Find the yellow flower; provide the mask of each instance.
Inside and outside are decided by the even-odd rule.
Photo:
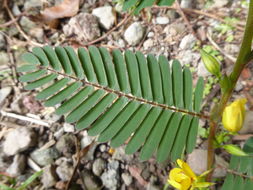
[[[212,185],[213,185],[213,183],[205,182],[203,182],[203,176],[204,176],[210,172],[211,171],[204,172],[202,175],[198,176],[194,173],[188,164],[183,161],[179,159],[176,161],[180,168],[175,168],[170,171],[168,182],[171,185],[175,188],[179,190],[186,190],[190,189],[192,190],[195,188],[208,187]]]
[[[247,101],[245,98],[241,98],[241,99],[236,100],[229,105],[225,107],[222,118],[222,121],[224,128],[231,132],[237,132],[242,128],[245,116],[245,105]]]

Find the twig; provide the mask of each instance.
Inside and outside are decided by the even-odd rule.
[[[183,19],[186,24],[188,28],[195,37],[197,39],[199,39],[197,35],[189,21],[184,13],[184,12],[181,7],[179,3],[178,4],[178,0],[175,1],[176,8],[179,13]]]
[[[136,51],[140,50],[140,49],[144,42],[150,30],[147,30],[143,38],[142,39],[142,40],[139,44],[136,50]]]
[[[84,45],[84,46],[88,46],[96,43],[106,38],[107,36],[120,27],[132,18],[131,13],[127,15],[126,14],[125,18],[114,27],[105,34],[99,38],[96,38],[98,39],[92,41],[85,44]]]
[[[16,18],[12,19],[11,20],[6,22],[2,24],[0,24],[0,28],[3,28],[13,24],[19,20],[20,18],[21,17],[26,15],[28,13],[26,12],[22,12],[22,13],[16,16]]]
[[[226,23],[226,21],[222,18],[213,14],[199,10],[195,9],[187,8],[181,8],[183,12],[190,14],[195,14],[202,15],[207,17],[212,18],[219,21],[223,23]],[[177,10],[177,8],[173,6],[153,6],[153,8],[166,9],[170,9]],[[237,26],[242,24],[237,23],[239,24],[232,25],[236,28],[241,31],[244,31],[244,28],[240,26]]]
[[[30,43],[35,46],[39,46],[41,47],[44,45],[42,44],[41,44],[32,40],[31,39],[22,29],[15,19],[15,18],[8,6],[7,0],[4,0],[3,7],[5,7],[7,11],[9,16],[10,16],[11,20],[15,20],[15,22],[14,23],[16,27],[22,36]]]
[[[231,61],[234,63],[236,60],[236,58],[228,54],[222,49],[220,48],[218,44],[214,41],[208,31],[207,33],[207,38],[209,41],[214,47],[216,49],[219,51],[226,57]]]
[[[20,115],[13,113],[9,113],[2,110],[0,110],[0,113],[2,116],[9,117],[21,120],[30,122],[36,124],[43,126],[49,127],[50,125],[48,123],[41,120],[32,118],[25,116]]]
[[[74,169],[70,178],[66,185],[65,190],[69,190],[71,184],[73,180],[73,178],[75,174],[76,173],[82,157],[86,155],[90,148],[93,144],[93,141],[91,144],[84,148],[80,150],[79,149],[79,148],[77,150],[77,158],[76,163],[74,167]],[[81,147],[80,146],[78,142],[77,141],[76,146],[77,147]]]

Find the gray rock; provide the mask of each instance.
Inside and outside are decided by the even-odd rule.
[[[0,34],[0,50],[5,48],[6,42],[3,34],[1,32]]]
[[[56,145],[56,149],[65,156],[67,157],[71,157],[75,152],[75,150],[76,144],[75,146],[76,137],[74,135],[70,134],[66,134],[62,136],[61,136],[59,140],[57,141]]]
[[[65,132],[69,133],[67,132],[72,133],[76,130],[75,129],[74,125],[68,123],[64,123],[63,126],[64,132]]]
[[[133,159],[133,155],[131,155],[125,154],[125,146],[121,146],[117,148],[116,147],[114,154],[113,152],[112,158],[116,160],[125,161],[129,162],[130,161]]]
[[[157,17],[156,19],[156,23],[162,25],[170,24],[169,23],[169,18],[167,17]]]
[[[48,188],[52,187],[56,184],[57,180],[57,176],[55,171],[55,167],[51,165],[49,165],[44,168],[43,169],[43,173],[41,181],[43,185],[43,187]]]
[[[207,76],[211,76],[211,72],[210,74],[205,67],[203,62],[201,61],[200,61],[197,68],[197,72],[198,76],[207,77]]]
[[[3,51],[1,52],[0,53],[0,65],[7,65],[9,62],[9,58],[7,53]]]
[[[36,38],[39,42],[43,42],[44,31],[43,28],[38,27],[34,27],[36,28],[31,29],[29,33],[30,33],[30,35]]]
[[[24,8],[26,11],[32,8],[42,8],[43,6],[43,0],[26,0],[24,6]]]
[[[86,13],[81,13],[71,18],[67,25],[64,26],[63,29],[64,34],[68,36],[76,35],[78,41],[91,41],[99,37],[100,36],[100,32],[98,20],[96,16]]]
[[[99,158],[95,160],[92,166],[92,170],[95,175],[100,176],[104,170],[106,166],[106,164],[105,160],[104,160],[100,158]]]
[[[199,149],[195,149],[192,153],[188,155],[187,162],[192,169],[195,174],[199,175],[206,171],[207,169],[207,162],[206,164],[207,156],[207,150]],[[221,157],[216,155],[215,157],[216,161],[216,164],[213,176],[217,178],[224,177],[226,176],[226,169],[223,169],[228,167],[228,163],[222,158]],[[223,167],[220,167],[221,166]]]
[[[237,91],[237,92],[242,90],[244,86],[243,85],[241,80],[237,80],[239,81],[237,82],[235,87],[235,91]]]
[[[35,27],[36,29],[36,25],[37,26],[35,22],[31,21],[28,17],[23,16],[20,20],[20,25],[21,25],[23,30],[28,33],[30,33],[30,30],[34,29]]]
[[[8,96],[11,92],[12,88],[10,87],[3,87],[5,88],[1,88],[0,91],[0,107],[4,101]]]
[[[197,66],[198,63],[200,59],[200,54],[198,53],[196,53],[191,50],[182,50],[184,51],[180,51],[177,56],[177,59],[181,61],[179,62],[183,65],[188,64],[192,66]]]
[[[102,174],[101,178],[103,182],[103,185],[107,188],[111,190],[116,190],[119,185],[119,173],[118,175],[119,162],[117,161],[110,161],[108,165],[108,170]]]
[[[82,179],[85,186],[87,190],[100,190],[102,186],[102,182],[99,177],[95,176],[92,172],[86,169],[84,169],[81,173]]]
[[[49,148],[47,149],[38,149],[32,152],[30,156],[31,156],[31,157],[35,162],[41,166],[45,166],[50,164],[54,162],[54,160],[58,158],[59,156],[59,155],[58,151],[54,148]]]
[[[86,130],[82,132],[81,144],[81,148],[84,148],[91,144],[95,138],[96,137],[89,136]]]
[[[232,55],[234,55],[238,53],[240,48],[238,45],[227,43],[225,43],[224,50],[228,53]]]
[[[92,14],[96,16],[97,18],[98,16],[99,22],[104,28],[108,30],[112,27],[114,23],[116,18],[115,17],[115,13],[114,15],[113,10],[111,6],[103,6],[105,7],[100,7],[93,9]]]
[[[74,169],[72,165],[70,163],[66,162],[62,162],[56,169],[56,172],[59,177],[62,181],[68,181],[71,177]]]
[[[253,120],[253,116],[252,118],[253,114],[253,111],[246,111],[244,123],[242,129],[238,132],[241,134],[248,134],[253,132],[253,128],[252,126]]]
[[[35,132],[30,129],[26,127],[19,127],[21,128],[17,128],[11,131],[6,135],[5,140],[3,144],[3,151],[6,155],[11,156],[28,149],[29,148],[35,145],[36,141],[36,136]]]
[[[19,176],[19,175],[23,174],[24,171],[26,166],[26,157],[24,155],[18,154],[14,157],[12,164],[11,164],[6,171],[6,172],[13,177]]]
[[[184,50],[188,49],[192,49],[194,47],[196,40],[195,36],[193,34],[189,34],[185,36],[184,36],[180,43],[179,47],[181,48],[179,49],[186,49]]]
[[[192,6],[193,0],[182,0],[180,4],[181,8],[192,8]]]
[[[133,179],[131,175],[127,173],[122,173],[122,175],[121,176],[123,181],[126,186],[132,185],[131,184],[133,181]]]
[[[209,8],[220,8],[226,6],[229,2],[229,0],[215,0],[211,7]]]
[[[103,144],[99,146],[99,148],[101,152],[105,152],[107,149],[106,145]]]
[[[153,39],[150,39],[150,38],[146,40],[143,44],[143,46],[144,50],[148,50],[149,48],[153,47],[154,43]]]
[[[138,44],[141,40],[143,37],[144,33],[144,29],[140,22],[135,22],[131,24],[126,30],[124,34],[124,37],[128,44],[134,46]]]

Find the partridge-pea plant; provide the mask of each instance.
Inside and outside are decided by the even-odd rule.
[[[244,68],[253,58],[252,44],[253,30],[253,0],[250,0],[248,16],[240,51],[231,74],[227,75],[223,74],[219,61],[202,49],[200,53],[206,68],[220,84],[221,90],[221,98],[208,115],[203,113],[201,109],[204,86],[204,79],[199,77],[194,86],[192,74],[188,67],[182,66],[178,60],[169,60],[164,56],[145,55],[140,52],[114,50],[110,52],[106,48],[92,46],[85,48],[80,47],[76,50],[68,46],[63,46],[52,47],[48,46],[40,47],[34,47],[31,52],[24,53],[23,57],[24,64],[17,70],[22,73],[19,80],[26,84],[25,89],[30,90],[38,89],[37,99],[44,102],[44,106],[55,106],[57,115],[64,115],[66,122],[75,123],[76,130],[87,130],[90,136],[98,136],[97,141],[102,142],[110,142],[110,146],[114,148],[126,144],[125,152],[130,155],[140,150],[140,160],[148,160],[154,153],[158,162],[169,160],[173,162],[177,161],[179,167],[172,169],[167,183],[178,189],[190,189],[213,188],[212,175],[214,169],[215,153],[216,148],[221,148],[232,154],[229,169],[222,190],[228,190],[232,187],[239,189],[253,189],[253,160],[252,156],[253,150],[253,139],[249,139],[242,149],[232,144],[226,144],[224,139],[236,133],[241,129],[245,116],[245,107],[246,99],[242,98],[229,103],[238,79]],[[197,176],[183,160],[184,155],[192,152],[196,144],[199,119],[207,120],[209,124],[207,170],[202,176]],[[159,6],[171,6],[175,0],[147,0],[143,1],[137,0],[116,0],[124,5],[122,9],[137,13],[146,7],[151,6],[155,3]],[[217,129],[221,122],[227,132],[219,133]]]

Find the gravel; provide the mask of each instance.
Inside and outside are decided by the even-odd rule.
[[[0,90],[0,106],[3,104],[4,100],[8,97],[12,90],[12,88],[10,87],[5,87],[1,89]]]
[[[48,188],[52,187],[56,184],[57,180],[57,176],[56,174],[55,167],[53,165],[49,165],[43,168],[43,173],[41,181],[42,181],[43,187]]]
[[[106,164],[105,160],[101,159],[102,158],[97,158],[94,162],[92,166],[92,170],[95,175],[100,176],[104,170],[106,166]]]
[[[54,148],[50,148],[46,149],[38,149],[34,151],[30,154],[31,158],[38,164],[41,166],[45,166],[50,164],[54,162],[54,160],[58,158],[59,156],[59,155],[58,151]]]
[[[138,44],[141,40],[143,37],[144,33],[144,29],[140,22],[135,22],[131,24],[126,30],[124,34],[124,37],[128,44],[132,46],[134,46]]]
[[[70,179],[74,169],[73,166],[73,164],[71,164],[65,161],[64,161],[56,168],[56,172],[59,178],[63,181],[68,181]]]
[[[26,156],[21,154],[17,154],[16,156],[15,154],[12,164],[7,168],[6,172],[13,177],[16,177],[24,173],[26,166]]]
[[[193,34],[189,34],[185,36],[184,36],[180,43],[179,48],[182,49],[186,50],[187,49],[192,49],[194,47],[196,40],[195,36]]]
[[[86,169],[84,169],[81,173],[82,179],[86,189],[89,190],[100,190],[103,184],[102,183],[101,179],[93,174],[92,172]]]
[[[65,156],[68,157],[70,157],[75,153],[76,149],[75,151],[76,144],[75,146],[76,141],[76,137],[74,135],[70,134],[66,134],[62,136],[61,136],[57,142],[56,145],[55,144],[57,150]]]
[[[103,7],[99,7],[92,10],[92,14],[96,16],[97,17],[98,17],[99,22],[102,26],[103,27],[107,30],[108,30],[112,27],[115,22],[116,18],[114,12],[113,13],[113,8],[110,6],[105,6]]]
[[[68,23],[68,24],[63,27],[63,31],[66,36],[70,36],[75,35],[78,42],[79,41],[91,41],[96,39],[101,36],[99,35],[101,34],[97,17],[91,14],[85,13],[81,13],[76,16],[71,18]]]
[[[36,144],[36,135],[34,131],[29,128],[25,127],[21,127],[10,131],[10,132],[6,135],[5,140],[3,143],[3,151],[6,155],[11,156],[23,151],[24,151],[33,146]]]

